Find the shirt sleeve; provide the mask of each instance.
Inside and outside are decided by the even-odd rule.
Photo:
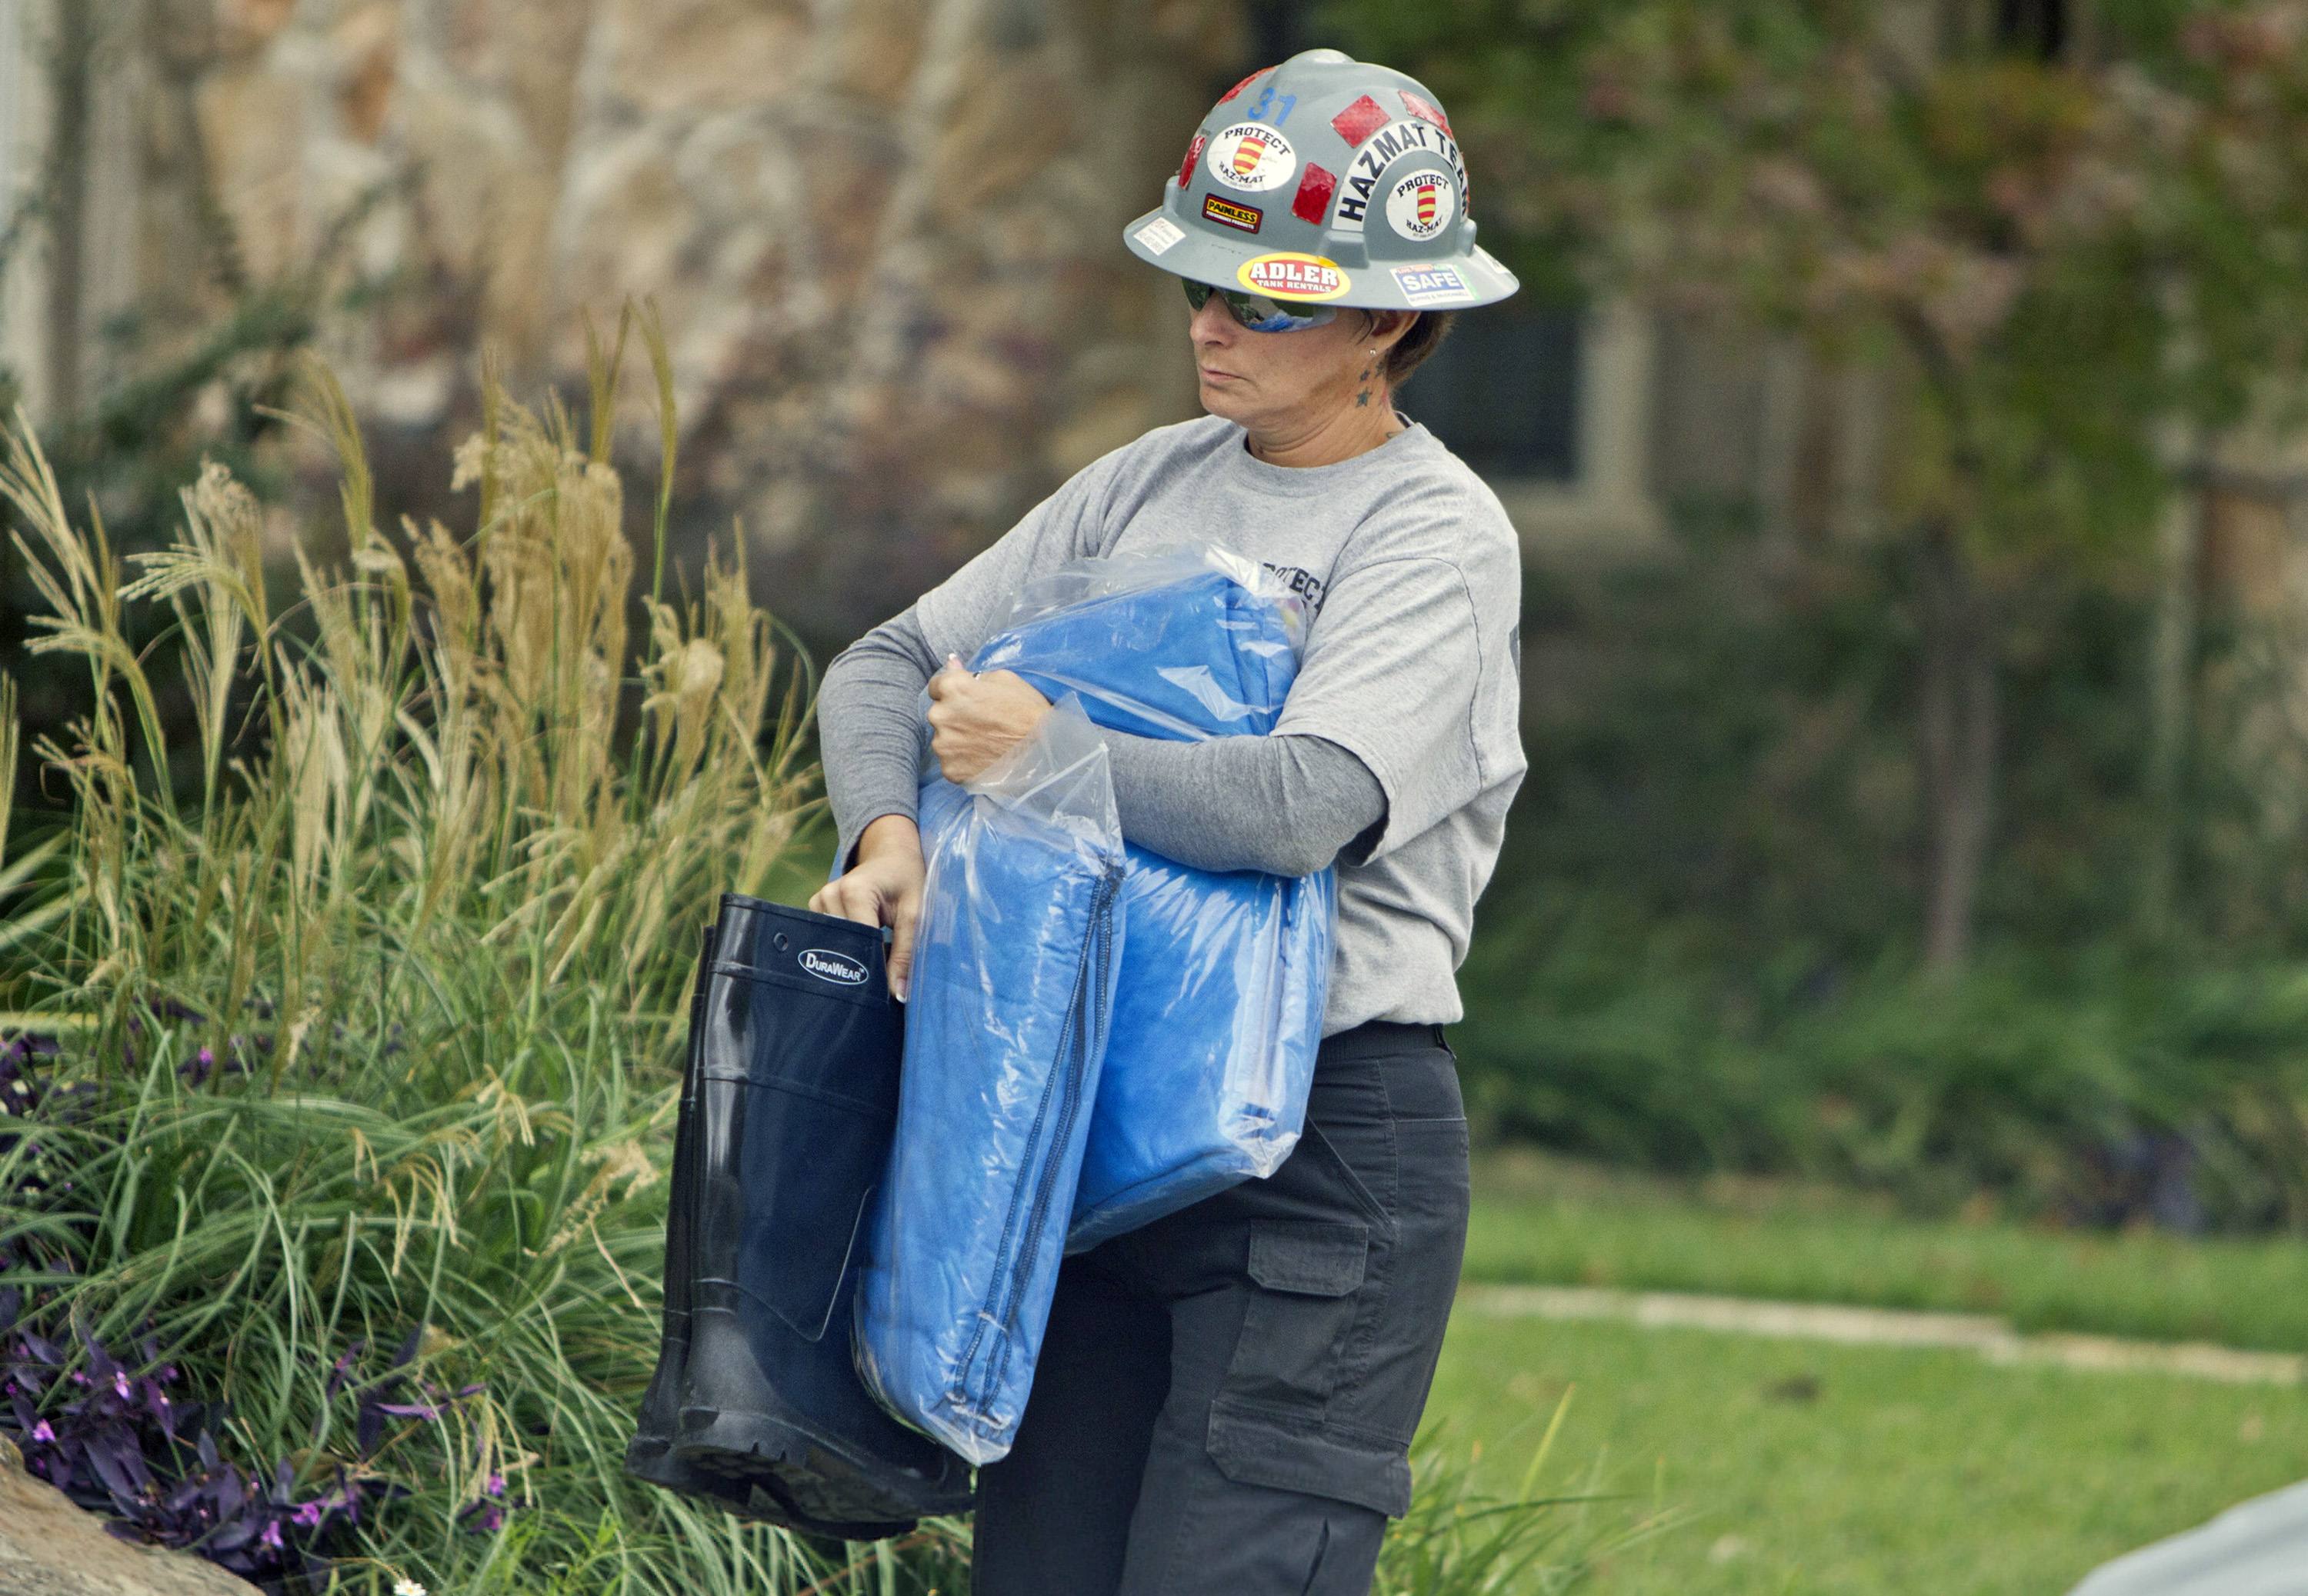
[[[1307,653],[1274,732],[1326,737],[1357,755],[1376,777],[1385,797],[1385,819],[1374,840],[1341,856],[1356,865],[1382,857],[1471,801],[1501,774],[1504,752],[1486,758],[1477,711],[1482,705],[1493,718],[1514,702],[1520,572],[1512,528],[1477,525],[1432,528],[1388,539],[1401,550],[1362,561],[1335,575],[1309,637]],[[1511,708],[1504,736],[1513,739]]]
[[[851,853],[863,828],[884,813],[915,816],[927,730],[919,720],[919,692],[951,652],[968,657],[1002,625],[1024,583],[1072,559],[1100,551],[1106,501],[1125,451],[1118,448],[1077,472],[995,542],[900,614],[850,645],[828,665],[818,695],[818,721],[827,798],[838,828],[833,875],[852,867]]]
[[[891,812],[915,819],[923,756],[923,725],[917,711],[920,692],[939,664],[918,622],[915,607],[911,606],[849,644],[827,667],[819,689],[818,711],[821,757],[828,802],[838,832],[832,874],[837,876],[853,866],[852,852],[862,832],[873,820]]]
[[[1108,729],[1100,734],[1108,750],[1120,828],[1130,841],[1184,864],[1210,871],[1253,870],[1292,878],[1316,872],[1382,816],[1383,799],[1377,779],[1354,753],[1319,736],[1231,735],[1187,742],[1150,738]]]

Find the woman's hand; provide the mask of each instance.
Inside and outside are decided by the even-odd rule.
[[[1033,732],[1051,708],[1049,700],[1013,672],[1003,670],[972,675],[956,655],[949,655],[947,664],[927,684],[933,703],[926,715],[934,733],[932,746],[946,779],[958,785],[971,780]]]
[[[926,866],[917,822],[902,814],[879,816],[864,831],[856,848],[857,864],[814,892],[806,905],[814,912],[845,917],[870,926],[890,925],[894,933],[886,961],[891,993],[901,1001],[908,996],[911,962],[926,877]]]

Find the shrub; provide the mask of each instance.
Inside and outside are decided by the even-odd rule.
[[[491,390],[484,429],[458,453],[456,480],[478,494],[474,533],[410,527],[399,545],[372,523],[361,445],[342,395],[315,367],[307,417],[340,451],[349,577],[298,547],[291,604],[269,596],[254,498],[215,466],[185,493],[182,536],[125,581],[99,526],[76,527],[35,443],[14,435],[0,478],[41,605],[35,647],[86,670],[90,708],[68,748],[43,737],[31,749],[75,800],[70,822],[27,845],[1,829],[0,889],[14,898],[0,937],[0,1026],[55,1050],[17,1052],[30,1111],[0,1152],[0,1214],[19,1406],[0,1414],[48,1470],[92,1480],[129,1524],[295,1584],[305,1549],[332,1553],[340,1589],[383,1592],[405,1576],[439,1590],[779,1591],[866,1578],[797,1540],[624,1480],[621,1450],[655,1351],[664,1152],[693,936],[722,889],[762,890],[812,804],[798,743],[805,704],[769,617],[750,600],[743,562],[711,562],[694,600],[635,595],[620,481],[605,462],[618,359],[597,357],[590,444],[556,407],[538,417]],[[171,790],[171,744],[155,705],[174,677],[189,690],[195,808]],[[167,648],[138,651],[124,641],[130,610],[165,607]],[[202,1424],[168,1435],[158,1396],[199,1393]],[[74,1405],[85,1377],[128,1383],[120,1412]],[[324,1536],[335,1501],[392,1502]]]

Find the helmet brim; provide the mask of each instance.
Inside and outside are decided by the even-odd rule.
[[[1515,275],[1479,245],[1467,254],[1438,258],[1431,262],[1391,262],[1358,269],[1338,268],[1348,280],[1342,292],[1306,297],[1305,304],[1324,303],[1361,309],[1459,310],[1496,303],[1514,294],[1520,285]],[[1178,226],[1163,205],[1128,223],[1124,232],[1124,244],[1139,260],[1183,278],[1226,288],[1250,289],[1241,270],[1249,262],[1279,253],[1245,239],[1243,245]]]

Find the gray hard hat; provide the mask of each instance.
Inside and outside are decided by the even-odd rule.
[[[1468,214],[1468,173],[1447,117],[1423,85],[1403,73],[1329,49],[1315,49],[1253,74],[1219,99],[1193,137],[1176,178],[1166,183],[1161,205],[1127,226],[1124,243],[1138,257],[1186,279],[1291,301],[1325,302],[1372,309],[1447,310],[1494,303],[1516,292],[1518,279],[1476,242],[1477,225]]]

